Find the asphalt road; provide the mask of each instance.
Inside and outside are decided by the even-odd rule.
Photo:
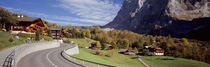
[[[82,67],[82,66],[75,64],[67,60],[62,57],[61,52],[65,49],[72,47],[71,45],[61,44],[61,46],[57,48],[54,48],[40,51],[32,53],[28,55],[21,59],[17,65],[17,67]]]

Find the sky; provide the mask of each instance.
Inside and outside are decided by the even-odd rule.
[[[56,23],[60,25],[64,25],[81,26],[85,26],[100,25],[104,25],[112,21],[117,14],[121,7],[124,0],[1,0],[0,2],[0,6],[1,6],[12,11],[12,12],[25,14],[31,17],[38,17],[43,19],[51,23]]]

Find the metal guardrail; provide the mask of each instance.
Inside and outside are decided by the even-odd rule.
[[[14,49],[5,59],[4,63],[2,67],[18,67],[16,66],[18,61],[19,60],[21,59],[16,57],[18,53],[19,55],[20,51],[21,49],[22,51],[23,47],[29,48],[31,46],[27,44],[36,45],[38,43],[36,40],[35,42],[31,42],[23,44]],[[40,43],[45,42],[47,41],[39,41],[39,44]]]
[[[73,56],[68,54],[64,51],[67,51],[65,50],[61,52],[68,56],[75,59],[83,61],[82,63],[84,64],[84,62],[87,62],[92,63],[98,65],[98,67],[100,67],[101,64],[101,66],[112,67],[116,67],[118,66],[114,66],[106,64],[95,62],[83,59],[76,57]],[[71,49],[70,47],[69,49]],[[67,48],[67,50],[68,50],[68,49]]]
[[[5,60],[2,67],[13,67],[14,65],[14,58],[15,52],[13,50],[5,59]]]
[[[16,67],[16,63],[15,58],[17,50],[18,50],[23,47],[26,46],[24,45],[29,43],[24,43],[26,44],[21,45],[13,50],[12,51],[5,59],[4,63],[2,67]],[[33,43],[37,43],[35,42],[30,42]]]

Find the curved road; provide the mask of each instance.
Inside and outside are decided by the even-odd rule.
[[[72,47],[72,45],[62,44],[61,45],[61,46],[57,48],[54,48],[40,51],[32,53],[28,55],[23,58],[18,62],[17,67],[82,67],[82,66],[75,64],[67,60],[62,57],[61,52],[65,49]]]

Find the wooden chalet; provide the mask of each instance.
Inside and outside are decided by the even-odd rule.
[[[119,52],[119,53],[129,55],[135,55],[134,50],[125,49],[121,49]]]
[[[20,33],[33,34],[39,30],[37,29],[42,29],[43,31],[42,30],[43,35],[47,35],[48,28],[46,24],[45,26],[45,23],[40,19],[42,18],[37,18],[25,17],[21,16],[23,17],[18,17],[15,19],[19,22],[15,25],[11,25],[11,33],[16,34]]]
[[[164,49],[160,48],[161,47],[157,47],[155,48],[154,49],[154,53],[157,57],[158,56],[164,55]]]
[[[62,39],[62,28],[50,28],[50,29],[53,39],[60,39],[58,40]]]
[[[152,56],[151,55],[159,56],[164,55],[165,50],[161,48],[158,46],[152,45],[148,45],[150,46],[145,46],[145,48],[149,50],[149,51],[148,55]]]

